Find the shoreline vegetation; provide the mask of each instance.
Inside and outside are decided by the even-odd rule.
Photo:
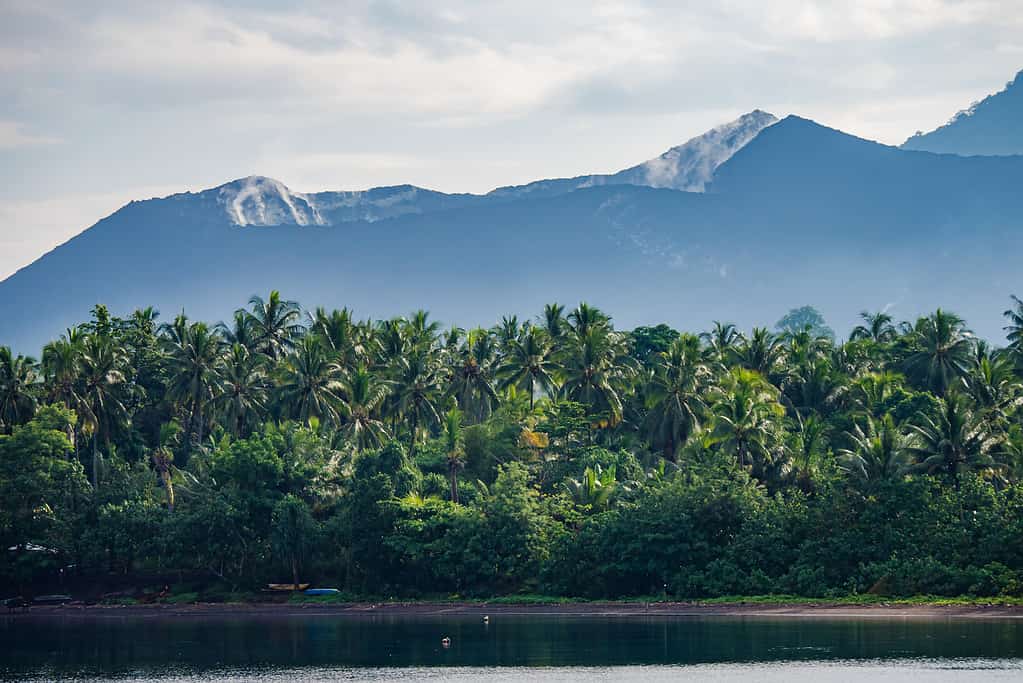
[[[702,610],[783,609],[785,604],[841,604],[846,609],[986,610],[994,601],[1014,611],[1023,598],[1023,302],[1012,296],[1001,348],[974,336],[962,318],[942,309],[908,322],[866,311],[849,337],[840,340],[813,307],[794,309],[774,325],[745,332],[723,321],[700,334],[659,326],[617,330],[609,314],[583,302],[571,310],[554,302],[529,320],[507,315],[491,328],[445,328],[425,311],[386,320],[357,320],[349,309],[306,311],[274,290],[216,326],[180,315],[163,322],[152,308],[118,319],[104,307],[45,347],[38,361],[0,346],[0,589],[11,604],[59,602],[140,604],[255,603],[249,610],[333,609],[379,596],[387,603],[445,598],[458,604],[519,605],[518,609],[593,609],[594,601],[625,600],[626,607],[699,603]],[[272,595],[269,589],[300,585],[331,595]]]
[[[30,612],[17,615],[48,618],[133,617],[148,618],[193,617],[224,617],[283,618],[320,616],[367,617],[474,617],[525,616],[600,617],[746,617],[854,619],[859,618],[980,618],[1023,619],[1023,599],[948,598],[933,596],[919,596],[911,598],[886,598],[867,596],[817,600],[787,596],[739,596],[683,602],[637,599],[613,601],[549,598],[542,596],[513,596],[491,600],[360,601],[311,599],[273,603],[259,602],[128,604],[67,605],[34,607]]]

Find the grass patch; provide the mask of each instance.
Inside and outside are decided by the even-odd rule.
[[[193,592],[184,592],[167,596],[162,601],[168,604],[189,604],[198,602],[200,597],[198,592],[191,591]]]

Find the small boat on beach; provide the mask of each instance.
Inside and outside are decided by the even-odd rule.
[[[340,590],[336,588],[308,588],[303,591],[304,595],[315,596],[332,595],[339,594]]]
[[[267,585],[267,589],[273,591],[304,591],[311,585],[308,583],[291,584],[271,583]]]
[[[72,597],[68,595],[55,594],[53,595],[43,595],[35,597],[32,602],[37,605],[62,605],[72,601]]]

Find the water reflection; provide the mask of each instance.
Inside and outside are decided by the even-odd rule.
[[[287,672],[297,669],[321,679],[334,680],[379,674],[390,681],[405,668],[460,667],[596,667],[596,672],[629,665],[695,665],[788,662],[792,663],[881,662],[898,660],[975,662],[965,669],[976,670],[976,662],[1004,662],[991,671],[1010,671],[1017,680],[1021,673],[1014,662],[1023,656],[1023,625],[1014,620],[842,620],[741,618],[496,616],[486,625],[478,617],[430,618],[309,616],[264,618],[203,616],[195,617],[64,618],[47,620],[12,617],[0,618],[0,670],[6,678],[78,676],[138,676],[174,673],[190,681],[195,674],[217,672],[218,682],[243,671],[240,681],[259,675],[268,680],[294,680]],[[382,667],[385,673],[373,673],[351,667]],[[457,676],[460,669],[444,668],[444,676]],[[444,637],[452,639],[449,649],[441,646]],[[925,669],[948,673],[948,667]],[[514,675],[530,675],[524,668]]]

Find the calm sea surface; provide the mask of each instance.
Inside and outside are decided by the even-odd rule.
[[[660,681],[684,679],[718,681],[809,681],[820,683],[851,680],[978,681],[1023,680],[1023,624],[1016,620],[939,619],[851,619],[847,620],[704,617],[587,617],[494,615],[487,625],[478,617],[219,617],[117,617],[46,619],[0,616],[0,677],[4,680],[255,681],[337,680],[408,681],[413,680],[580,681]],[[451,640],[450,648],[441,647],[445,636]]]

